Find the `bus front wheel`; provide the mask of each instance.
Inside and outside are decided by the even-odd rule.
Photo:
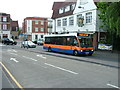
[[[48,51],[49,52],[51,52],[51,48],[49,46]]]
[[[92,56],[91,52],[89,55],[88,53],[88,56]]]
[[[76,49],[73,53],[73,55],[77,56],[78,55],[78,51]]]

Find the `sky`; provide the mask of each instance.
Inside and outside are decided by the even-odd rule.
[[[7,13],[11,15],[12,20],[18,20],[20,28],[22,25],[23,19],[27,17],[35,17],[33,16],[42,17],[51,17],[52,15],[52,10],[53,2],[57,2],[64,1],[66,0],[1,0],[0,3],[0,12]]]

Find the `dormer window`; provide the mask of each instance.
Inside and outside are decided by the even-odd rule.
[[[66,6],[65,8],[65,12],[71,11],[70,10],[70,6]]]
[[[59,10],[59,14],[62,14],[64,12],[64,8],[60,8]]]
[[[71,10],[74,10],[75,6],[75,4],[72,4],[71,6]]]

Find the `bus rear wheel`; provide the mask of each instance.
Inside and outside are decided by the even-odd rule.
[[[77,56],[78,55],[78,51],[76,49],[73,53],[73,55]]]

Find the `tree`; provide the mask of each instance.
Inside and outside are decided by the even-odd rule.
[[[108,8],[107,7],[106,14],[106,19],[108,23],[110,30],[112,30],[112,32],[116,34],[116,35],[120,37],[120,2],[113,2],[113,4],[112,2]]]
[[[110,35],[107,35],[113,37],[111,38],[112,40],[113,47],[116,47],[114,49],[120,50],[119,44],[120,44],[119,42],[120,38],[120,7],[119,9],[120,5],[120,2],[99,2],[97,3],[98,9],[99,9],[101,13],[98,15],[101,20],[102,20],[103,24],[102,26],[101,24],[101,28],[106,29]]]

